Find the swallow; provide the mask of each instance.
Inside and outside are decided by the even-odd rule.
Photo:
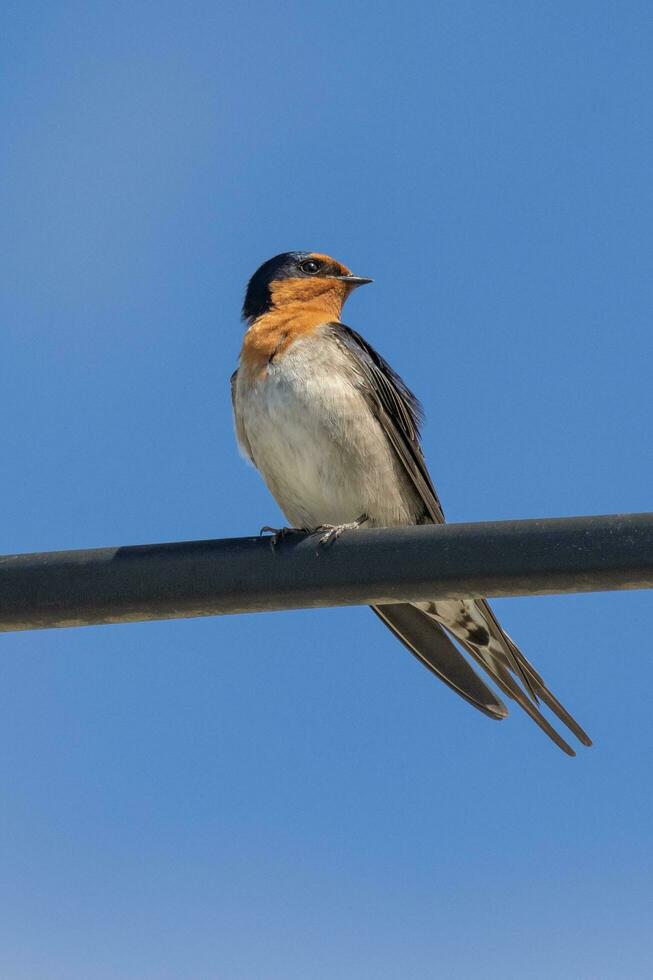
[[[445,522],[444,513],[427,468],[420,442],[421,405],[402,379],[361,335],[341,322],[341,310],[351,292],[373,280],[353,275],[350,269],[324,253],[295,251],[277,255],[261,265],[248,282],[241,316],[247,326],[237,369],[230,380],[236,433],[241,452],[257,468],[292,528],[308,532],[325,531],[325,542],[334,540],[343,530],[361,525],[386,527]],[[506,706],[458,648],[456,642],[504,695],[515,701],[567,755],[576,754],[540,711],[542,701],[583,745],[592,745],[589,737],[558,700],[500,624],[486,599],[405,602],[370,607],[414,656],[459,695],[490,718],[501,720],[508,714]]]

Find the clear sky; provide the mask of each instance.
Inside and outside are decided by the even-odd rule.
[[[353,296],[344,317],[385,355],[421,397],[427,413],[424,447],[449,520],[458,521],[651,510],[652,10],[647,2],[360,2],[5,2],[0,65],[1,360],[1,551],[6,553],[245,535],[282,519],[257,474],[237,456],[227,387],[241,341],[240,306],[245,281],[261,260],[295,247],[329,252],[376,283]],[[4,635],[0,661],[0,975],[8,980],[225,980],[541,978],[649,978],[653,855],[650,593],[503,600],[495,604],[507,628],[596,742],[569,761],[520,713],[493,724],[431,678],[363,608]]]

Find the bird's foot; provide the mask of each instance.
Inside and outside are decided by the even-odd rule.
[[[344,531],[356,529],[369,520],[368,515],[363,514],[354,521],[337,525],[331,524],[322,524],[315,528],[315,532],[326,532],[321,537],[319,542],[321,546],[326,547],[334,543],[341,535]]]
[[[260,537],[265,533],[271,533],[270,544],[273,551],[286,537],[295,534],[307,534],[306,529],[302,528],[288,527],[276,528],[266,525],[261,527],[259,534]]]

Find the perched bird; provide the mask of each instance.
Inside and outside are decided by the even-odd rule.
[[[248,283],[242,313],[247,326],[238,367],[231,380],[236,433],[241,450],[257,468],[293,529],[325,532],[323,542],[331,542],[345,529],[362,525],[386,527],[444,522],[444,513],[427,469],[419,440],[420,404],[403,381],[365,339],[340,321],[342,305],[353,290],[372,280],[354,276],[346,266],[321,253],[296,251],[281,254],[263,263]],[[539,711],[541,699],[585,746],[592,741],[559,702],[500,625],[486,600],[468,599],[392,604],[371,607],[376,614],[420,661],[462,697],[494,720],[507,716],[507,709],[451,640],[452,636],[508,697],[513,698],[565,753],[576,754]]]

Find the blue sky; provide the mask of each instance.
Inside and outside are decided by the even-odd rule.
[[[4,553],[244,535],[281,518],[257,474],[240,460],[233,441],[228,386],[242,336],[239,311],[245,280],[262,260],[281,250],[304,248],[329,252],[376,283],[352,297],[344,318],[384,353],[420,396],[427,412],[424,448],[450,521],[641,511],[651,509],[651,104],[653,15],[649,3],[420,2],[388,3],[37,3],[26,0],[4,5],[0,73],[2,259],[1,268],[2,547]],[[510,632],[595,739],[595,747],[568,761],[520,714],[499,725],[480,716],[426,673],[363,608],[4,635],[0,665],[0,974],[10,980],[388,978],[634,978],[651,976],[650,909],[653,898],[650,593],[503,600],[495,605]]]

